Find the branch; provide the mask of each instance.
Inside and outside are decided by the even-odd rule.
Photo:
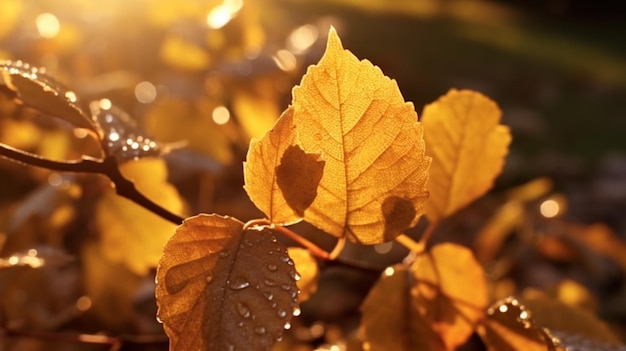
[[[77,161],[57,161],[48,159],[20,150],[16,149],[4,144],[0,143],[0,156],[19,163],[62,172],[88,173],[105,175],[113,182],[117,194],[130,200],[159,216],[175,224],[181,225],[184,219],[162,207],[151,200],[137,190],[133,182],[125,178],[120,171],[118,162],[116,158],[112,156],[108,156],[102,160],[98,160],[87,158],[83,158]]]

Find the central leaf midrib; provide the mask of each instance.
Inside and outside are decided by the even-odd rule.
[[[340,125],[341,145],[341,150],[343,157],[344,178],[344,182],[343,186],[345,190],[345,198],[343,222],[342,225],[344,235],[346,232],[346,227],[348,222],[349,210],[350,192],[348,188],[348,166],[345,141],[344,124],[344,115],[342,97],[341,84],[341,80],[339,79],[339,75],[341,71],[341,67],[337,67],[335,71],[335,78],[337,82],[337,91],[338,105]],[[343,65],[343,59],[340,64]]]

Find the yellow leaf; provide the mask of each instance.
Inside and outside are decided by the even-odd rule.
[[[260,138],[269,130],[270,130],[276,121],[276,117],[280,112],[277,103],[278,98],[273,87],[274,81],[268,79],[255,82],[256,91],[250,92],[245,90],[239,89],[234,92],[232,98],[232,105],[238,121],[248,136],[252,138]]]
[[[336,31],[331,27],[326,51],[318,64],[310,67],[299,86],[293,89],[294,123],[297,127],[299,144],[306,153],[321,153],[326,165],[318,190],[318,195],[311,206],[304,213],[305,220],[336,237],[347,236],[350,241],[366,244],[374,244],[391,240],[407,228],[415,225],[422,212],[422,205],[428,195],[425,187],[431,158],[425,157],[422,125],[418,121],[412,103],[405,102],[395,81],[383,75],[380,69],[367,60],[360,61],[349,50],[344,50]]]
[[[101,249],[104,257],[113,262],[120,262],[124,264],[133,272],[139,275],[146,274],[150,268],[156,267],[162,252],[163,247],[174,231],[175,225],[125,198],[117,196],[113,190],[103,195],[97,204],[95,220],[101,234]],[[137,189],[153,201],[175,213],[181,213],[183,209],[183,203],[176,189],[167,182],[167,171],[165,163],[162,159],[153,159],[146,158],[124,164],[120,168],[121,172],[129,179],[134,181]]]
[[[362,307],[365,338],[371,351],[386,350],[410,351],[415,350],[431,351],[452,350],[464,343],[474,330],[476,323],[483,318],[487,302],[487,286],[483,270],[473,257],[469,249],[453,244],[441,244],[433,247],[431,251],[420,255],[409,268],[399,265],[387,268],[379,281],[371,290]]]
[[[292,224],[301,220],[303,213],[311,204],[317,195],[317,189],[324,167],[324,161],[318,160],[319,156],[304,153],[298,146],[294,145],[295,133],[292,120],[293,110],[290,106],[280,118],[275,127],[260,140],[252,140],[244,167],[244,174],[245,188],[250,198],[268,217],[272,223],[283,225]]]
[[[161,48],[160,55],[163,61],[172,66],[177,68],[197,71],[207,69],[211,62],[210,56],[205,50],[191,42],[187,41],[182,38],[174,36],[167,36],[164,41]]]
[[[23,4],[20,0],[4,0],[0,2],[0,12],[2,15],[2,19],[0,22],[0,39],[4,39],[4,37],[11,33],[15,26],[19,21],[21,12],[22,12]]]
[[[296,247],[288,247],[288,254],[294,262],[300,278],[297,282],[298,289],[300,290],[299,297],[299,304],[305,301],[317,290],[317,286],[319,275],[319,268],[315,259],[307,249]]]
[[[170,351],[209,350],[269,350],[281,335],[285,324],[289,322],[294,311],[299,311],[294,263],[289,257],[286,249],[268,230],[244,229],[243,224],[234,218],[215,215],[199,215],[186,219],[165,246],[163,256],[157,269],[157,282],[156,295],[159,319],[163,322],[165,331],[170,337]]]
[[[433,159],[427,189],[431,193],[425,209],[427,217],[432,221],[438,221],[448,216],[484,194],[490,189],[503,167],[511,137],[508,127],[500,125],[501,112],[496,103],[480,93],[468,90],[458,91],[453,89],[435,102],[426,106],[421,117],[425,131],[426,151]]]
[[[517,201],[509,201],[500,207],[497,211],[478,232],[474,241],[474,245],[476,256],[481,263],[488,263],[495,259],[502,248],[506,240],[516,227],[521,224],[524,219],[524,207]]]

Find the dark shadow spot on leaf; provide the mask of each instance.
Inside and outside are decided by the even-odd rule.
[[[298,145],[291,145],[285,150],[280,163],[276,168],[277,183],[283,194],[287,203],[298,215],[303,216],[304,212],[313,202],[317,195],[317,188],[324,172],[325,161],[321,160],[318,154],[311,154],[304,152]]]
[[[394,196],[390,196],[385,199],[381,207],[382,212],[385,222],[385,231],[383,236],[385,241],[393,240],[396,236],[409,227],[416,215],[416,211],[411,201],[402,197]]]

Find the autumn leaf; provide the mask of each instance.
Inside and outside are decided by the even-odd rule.
[[[243,130],[252,138],[260,138],[269,130],[273,127],[280,112],[277,102],[279,98],[278,94],[274,86],[276,84],[272,76],[265,78],[260,78],[250,82],[251,87],[247,89],[243,87],[239,87],[232,93],[232,102],[233,110]]]
[[[290,106],[281,116],[272,130],[259,140],[251,140],[244,168],[244,187],[250,198],[257,207],[266,214],[272,223],[283,225],[292,224],[301,220],[305,210],[311,205],[317,195],[317,188],[323,172],[325,162],[318,159],[319,155],[307,154],[295,144],[295,132],[292,118],[294,109]]]
[[[412,350],[429,351],[452,350],[464,343],[473,332],[478,321],[482,319],[487,305],[487,286],[483,270],[473,257],[470,250],[455,244],[441,244],[433,247],[431,251],[420,254],[410,267],[399,265],[388,268],[370,292],[362,307],[365,338],[372,351],[383,350]]]
[[[373,244],[391,240],[409,227],[415,225],[422,212],[422,205],[428,195],[425,188],[430,160],[424,153],[423,131],[412,104],[405,102],[395,81],[383,75],[380,69],[367,60],[359,61],[349,50],[344,50],[336,31],[331,27],[326,51],[318,64],[309,67],[300,85],[293,89],[293,118],[298,132],[298,143],[306,153],[320,153],[326,164],[317,192],[317,196],[310,207],[304,212],[304,219],[333,236],[345,237],[354,242]]]
[[[317,290],[317,286],[320,273],[316,260],[311,254],[309,250],[297,247],[288,247],[288,253],[294,262],[300,278],[297,282],[298,289],[300,290],[299,297],[299,302],[301,303],[305,301]]]
[[[2,21],[0,21],[0,39],[3,39],[14,30],[17,23],[19,23],[21,13],[24,7],[23,3],[19,0],[5,0],[0,3],[0,13],[2,13]]]
[[[421,117],[424,128],[427,155],[433,158],[427,187],[431,197],[425,207],[427,217],[432,221],[438,221],[448,216],[484,194],[492,187],[495,179],[501,172],[511,139],[509,128],[500,124],[501,112],[496,103],[479,93],[467,90],[460,91],[453,89],[433,103],[426,106]]]
[[[112,190],[105,194],[99,199],[96,209],[95,220],[101,236],[101,247],[104,257],[113,262],[120,262],[124,264],[134,273],[140,275],[146,274],[150,268],[156,267],[162,253],[162,248],[174,231],[175,225],[125,198],[118,196]],[[134,182],[139,191],[155,202],[175,213],[183,213],[183,202],[175,187],[167,182],[167,170],[164,160],[153,158],[146,158],[124,164],[119,168],[123,175]]]
[[[158,307],[158,315],[170,340],[170,351],[218,350],[268,350],[280,338],[285,324],[290,321],[293,311],[298,311],[298,289],[296,285],[296,271],[285,247],[266,229],[244,229],[242,223],[235,219],[216,215],[199,215],[187,219],[177,230],[165,247],[163,256],[157,269],[157,284],[156,295]]]
[[[95,131],[95,127],[88,113],[85,112],[76,93],[63,86],[52,77],[47,74],[44,69],[37,68],[21,61],[0,61],[0,93],[11,94],[11,97],[30,107],[34,108],[41,112],[64,120],[79,128],[83,128]]]
[[[530,311],[515,298],[509,297],[495,303],[488,309],[486,318],[482,322],[477,330],[487,347],[488,351],[554,351],[561,350],[547,330],[535,322]]]

